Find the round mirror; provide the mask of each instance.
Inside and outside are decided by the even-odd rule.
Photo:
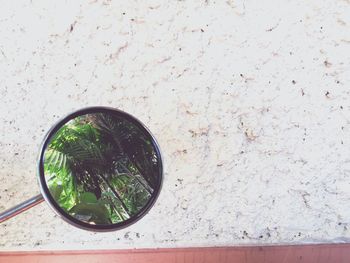
[[[158,144],[148,129],[139,121],[127,113],[114,109],[97,107],[80,110],[73,113],[57,123],[50,131],[44,140],[39,159],[39,180],[43,196],[53,209],[68,222],[81,228],[97,231],[107,231],[119,229],[129,225],[141,218],[150,208],[154,203],[160,191],[162,180],[162,161]]]

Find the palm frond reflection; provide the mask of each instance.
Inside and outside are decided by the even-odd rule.
[[[151,138],[131,122],[109,114],[100,113],[96,114],[88,114],[74,118],[61,127],[52,138],[45,152],[44,163],[45,178],[51,194],[60,207],[78,220],[94,224],[113,224],[126,220],[139,212],[147,203],[157,186],[158,178],[158,158]]]

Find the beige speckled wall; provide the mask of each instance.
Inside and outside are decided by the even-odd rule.
[[[135,225],[121,231],[109,233],[92,233],[74,228],[55,216],[45,203],[0,225],[0,250],[17,250],[207,246],[278,243],[339,242],[350,241],[350,26],[350,0],[273,0],[141,1],[44,1],[1,1],[0,13],[0,211],[38,193],[39,189],[36,178],[36,159],[41,141],[45,133],[56,120],[69,112],[86,106],[99,105],[115,107],[131,113],[145,123],[157,137],[165,158],[165,180],[160,197],[151,212]]]

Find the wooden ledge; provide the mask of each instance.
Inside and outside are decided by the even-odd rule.
[[[350,244],[329,244],[325,245],[303,245],[281,246],[262,246],[240,247],[218,247],[196,248],[151,249],[113,250],[65,251],[7,252],[0,252],[0,263],[17,263],[21,262],[32,263],[63,262],[67,263],[71,262],[76,263],[108,262],[139,263],[193,263],[197,262],[204,263],[216,263],[220,262],[227,263],[233,263],[237,262],[248,263],[288,263],[292,262],[323,263],[337,262],[336,263],[350,263]]]

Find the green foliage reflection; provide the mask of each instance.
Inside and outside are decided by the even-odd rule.
[[[113,115],[99,113],[80,116],[70,121],[60,128],[51,140],[45,152],[44,168],[45,176],[50,192],[61,208],[79,220],[93,224],[110,224],[123,221],[133,216],[142,209],[150,198],[158,183],[158,159],[150,138],[146,135],[136,126],[130,122]]]

